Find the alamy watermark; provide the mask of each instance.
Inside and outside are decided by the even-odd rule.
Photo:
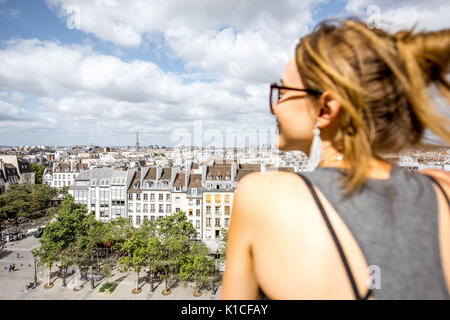
[[[372,265],[368,266],[368,271],[370,275],[369,279],[367,281],[367,285],[369,289],[381,289],[381,270],[379,266],[377,265]]]
[[[72,30],[75,29],[80,29],[81,27],[81,12],[80,7],[76,5],[70,4],[65,9],[66,13],[68,16],[66,23],[67,28]]]
[[[371,5],[367,7],[366,11],[368,18],[367,16],[366,23],[368,28],[371,29],[380,29],[381,27],[381,9],[379,6],[375,5]]]

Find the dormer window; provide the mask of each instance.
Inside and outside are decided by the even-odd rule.
[[[216,188],[218,191],[220,189],[220,185],[217,185]]]
[[[216,174],[216,179],[219,180],[221,179],[221,175],[219,173],[217,176]]]
[[[199,183],[199,178],[196,178],[196,183]]]
[[[230,176],[228,174],[225,178],[226,180],[230,180]]]
[[[96,179],[92,179],[91,182],[91,186],[95,186],[96,184]]]

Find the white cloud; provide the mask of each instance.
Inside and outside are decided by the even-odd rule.
[[[368,17],[367,7],[372,6],[378,6],[380,10],[381,26],[393,32],[403,29],[410,28],[417,23],[417,30],[428,30],[428,31],[441,29],[449,27],[448,18],[450,15],[450,4],[444,0],[429,0],[425,1],[419,0],[400,0],[396,1],[382,0],[349,0],[346,6],[347,12]]]
[[[29,112],[24,108],[14,105],[11,104],[5,101],[0,100],[0,122],[5,121],[9,121],[24,120],[29,118]]]
[[[219,123],[241,127],[247,126],[244,114],[256,114],[267,111],[267,85],[250,83],[237,79],[222,78],[214,82],[183,81],[183,75],[163,71],[156,65],[150,62],[138,60],[127,62],[115,57],[94,52],[89,46],[74,45],[70,46],[48,41],[17,39],[8,43],[6,47],[0,51],[0,64],[6,67],[0,69],[0,88],[1,96],[10,101],[22,102],[26,100],[24,93],[32,94],[37,97],[37,104],[31,109],[36,119],[41,119],[42,128],[52,127],[69,135],[85,133],[97,136],[99,131],[107,131],[116,134],[119,130],[126,131],[139,129],[150,134],[166,132],[166,138],[170,137],[170,132],[176,128],[189,126],[194,120],[203,120],[206,127],[217,127]],[[267,113],[266,120],[271,116]]]
[[[47,0],[47,4],[64,20],[71,16],[66,10],[68,6],[78,6],[80,15],[80,29],[85,32],[120,46],[145,46],[145,39],[154,39],[161,35],[175,56],[183,60],[188,67],[212,73],[219,73],[223,76],[261,83],[270,81],[281,72],[286,61],[293,52],[294,46],[300,37],[312,26],[311,7],[325,1],[287,1],[277,2],[266,0],[252,0],[208,1],[204,0],[182,1],[153,1],[135,0],[124,2],[110,0],[106,1],[70,0]]]

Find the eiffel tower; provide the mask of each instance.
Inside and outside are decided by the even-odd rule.
[[[136,147],[135,145],[136,151],[139,150],[140,145],[139,144],[138,132],[136,132]]]

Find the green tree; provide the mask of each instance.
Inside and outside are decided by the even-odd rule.
[[[21,217],[25,217],[31,212],[30,195],[32,192],[32,185],[26,185],[12,185],[5,193],[0,196],[0,202],[2,205],[0,209],[0,212],[4,214],[7,219],[13,219],[17,227],[19,224],[19,220]]]
[[[66,199],[66,198],[69,194],[69,186],[64,186],[57,190],[60,192],[58,194],[60,198],[65,199]]]
[[[45,166],[37,164],[31,163],[32,168],[35,174],[35,184],[42,184],[42,180],[44,172],[46,168]]]
[[[225,261],[226,257],[227,246],[228,236],[228,230],[224,228],[221,228],[221,232],[220,230],[222,237],[219,246],[220,255],[221,255],[220,259],[222,262]]]
[[[41,244],[39,248],[36,248],[31,251],[33,255],[38,257],[38,264],[41,265],[47,266],[49,269],[47,280],[47,287],[50,287],[51,283],[51,273],[52,267],[57,260],[59,252],[58,244],[53,242],[48,238],[41,237],[40,242]]]
[[[29,199],[31,206],[31,211],[34,212],[38,211],[43,210],[49,207],[49,203],[51,199],[55,198],[58,194],[58,193],[57,189],[44,185],[32,185],[33,191],[30,196]]]
[[[72,196],[69,195],[62,203],[62,207],[58,212],[55,221],[47,223],[43,234],[40,240],[41,244],[41,248],[44,252],[43,256],[44,261],[48,260],[47,255],[50,255],[52,263],[56,260],[60,261],[60,271],[62,271],[63,281],[63,286],[65,286],[65,274],[69,266],[77,261],[76,257],[80,254],[83,245],[78,240],[84,239],[89,228],[87,210],[85,205],[75,204]]]
[[[187,259],[190,252],[190,244],[192,240],[196,238],[196,231],[192,224],[187,219],[185,212],[180,211],[171,215],[163,217],[157,220],[156,226],[157,234],[161,242],[161,262],[160,267],[162,271],[161,277],[164,281],[165,285],[165,291],[169,293],[169,287],[168,282],[172,275],[179,276],[180,268]]]
[[[111,270],[111,264],[110,259],[106,259],[103,265],[103,274],[106,279],[106,283],[109,283],[109,278],[110,278],[112,273]]]
[[[162,265],[163,253],[163,249],[160,241],[157,236],[151,236],[147,241],[146,247],[147,261],[146,265],[148,269],[148,274],[150,277],[150,282],[151,292],[154,292],[155,288],[154,286],[156,275],[158,270]]]
[[[180,276],[181,280],[185,283],[192,281],[196,282],[195,283],[196,289],[194,294],[199,295],[201,294],[201,290],[208,285],[211,277],[214,273],[214,262],[209,255],[209,250],[205,244],[201,242],[191,242],[191,250],[188,256],[187,260],[181,267],[180,272]]]
[[[146,247],[148,236],[148,234],[145,229],[138,229],[132,234],[131,238],[124,242],[121,249],[122,251],[127,253],[127,256],[119,258],[119,263],[121,267],[132,267],[137,274],[135,291],[139,291],[139,277],[141,269],[146,265],[147,257]]]

